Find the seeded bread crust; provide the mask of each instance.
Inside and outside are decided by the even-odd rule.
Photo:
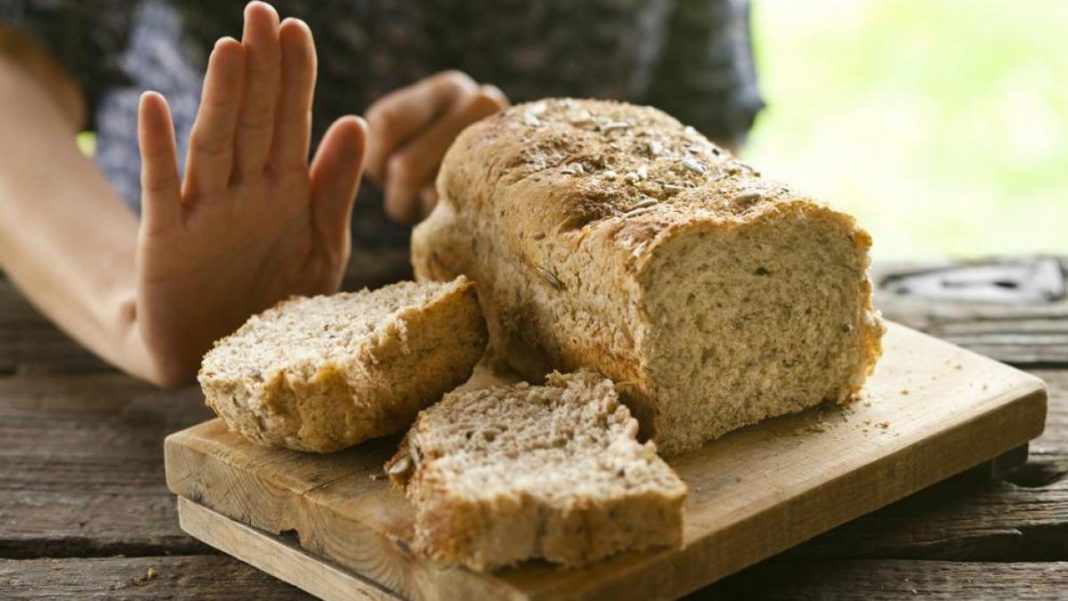
[[[439,206],[413,233],[412,261],[419,280],[441,280],[465,273],[479,284],[493,351],[532,382],[553,369],[595,368],[619,383],[625,401],[664,454],[680,453],[741,426],[829,401],[844,402],[860,389],[880,354],[883,327],[871,303],[871,284],[867,276],[871,238],[853,219],[762,175],[659,110],[607,101],[552,99],[513,107],[466,129],[447,152],[437,180]]]
[[[626,550],[679,545],[682,539],[683,506],[687,487],[657,454],[653,443],[636,442],[638,425],[618,399],[612,382],[588,370],[566,375],[551,373],[544,387],[523,383],[450,393],[441,402],[421,412],[395,457],[385,467],[394,483],[404,486],[416,509],[414,549],[442,564],[461,564],[481,572],[531,559],[541,559],[571,567],[584,565]]]
[[[234,430],[260,445],[324,453],[341,450],[370,438],[397,433],[411,424],[419,409],[440,399],[442,395],[466,380],[485,349],[486,331],[474,284],[463,276],[445,284],[401,282],[378,290],[309,298],[295,297],[253,318],[232,335],[218,341],[205,357],[198,377],[208,405]]]

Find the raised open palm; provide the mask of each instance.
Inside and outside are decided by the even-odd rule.
[[[217,43],[209,59],[200,109],[191,135],[184,179],[178,173],[174,131],[166,101],[156,93],[143,95],[139,115],[139,136],[142,158],[142,217],[138,258],[138,311],[144,340],[166,382],[178,383],[189,379],[212,340],[229,333],[251,315],[292,294],[328,293],[337,290],[350,253],[350,215],[363,164],[366,125],[354,115],[340,118],[330,127],[309,167],[308,157],[311,131],[311,109],[316,76],[316,57],[310,29],[300,20],[287,19],[280,24],[277,13],[268,5],[256,2],[246,8],[242,42],[226,37]]]

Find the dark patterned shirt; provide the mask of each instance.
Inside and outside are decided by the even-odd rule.
[[[497,85],[514,102],[549,96],[602,97],[656,105],[717,140],[740,145],[762,103],[756,86],[749,37],[747,0],[279,0],[274,3],[281,15],[305,19],[315,35],[320,67],[314,110],[314,139],[318,139],[333,120],[344,113],[362,113],[372,101],[390,91],[444,69],[458,68],[480,81]],[[196,111],[207,54],[222,35],[240,36],[244,1],[166,0],[0,0],[0,22],[41,40],[80,83],[90,103],[91,127],[97,134],[97,161],[120,193],[136,211],[139,204],[139,161],[136,138],[136,105],[141,91],[151,88],[165,94],[173,109],[181,158]],[[385,219],[379,191],[370,182],[361,188],[354,225],[354,244],[364,247],[407,243],[408,229]]]

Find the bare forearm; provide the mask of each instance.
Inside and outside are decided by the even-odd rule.
[[[62,328],[94,352],[128,372],[155,381],[160,380],[138,332],[135,305],[135,255],[138,223],[93,163],[78,151],[73,141],[77,126],[72,121],[68,100],[54,96],[62,86],[48,86],[9,57],[0,55],[0,148],[4,149],[0,167],[0,264],[29,299]]]

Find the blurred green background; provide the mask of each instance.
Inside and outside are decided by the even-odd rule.
[[[1068,0],[753,0],[753,21],[758,73],[768,107],[759,118],[743,156],[766,172],[856,215],[875,238],[874,256],[881,260],[940,255],[979,256],[1001,253],[1068,252]]]

